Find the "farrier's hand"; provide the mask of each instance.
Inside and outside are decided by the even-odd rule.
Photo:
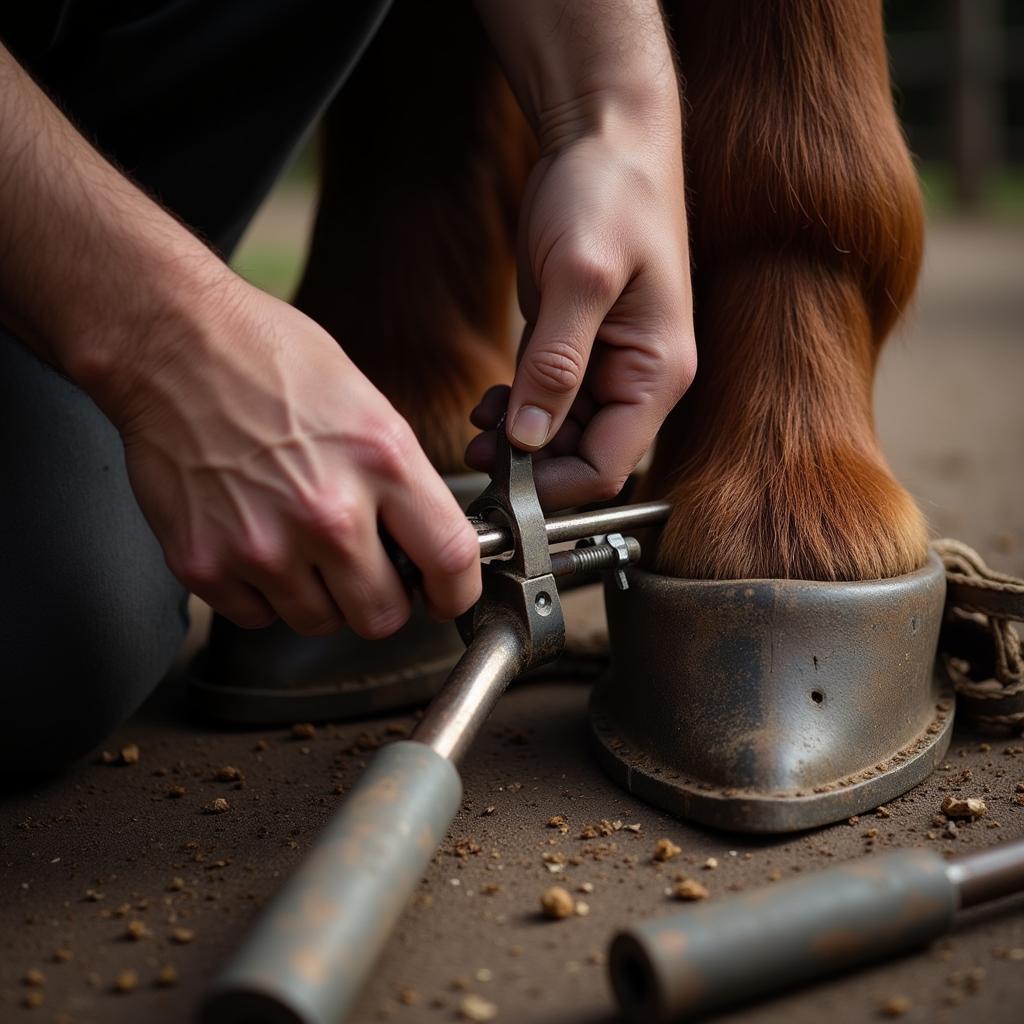
[[[689,277],[678,84],[657,0],[627,0],[611,6],[603,0],[577,0],[568,5],[542,0],[476,0],[478,8],[518,99],[538,135],[541,157],[529,181],[520,220],[519,299],[527,323],[512,389],[492,389],[474,413],[474,422],[486,432],[471,443],[466,461],[487,469],[494,452],[493,428],[508,401],[506,428],[512,443],[535,452],[537,488],[546,507],[562,507],[614,496],[648,448],[665,417],[689,385],[696,367]]]
[[[519,279],[520,307],[527,323],[513,387],[491,389],[473,415],[474,424],[486,431],[471,443],[466,462],[486,470],[493,456],[495,424],[507,405],[506,427],[510,439],[521,448],[536,451],[535,474],[540,497],[547,507],[557,508],[613,497],[649,447],[665,417],[692,381],[696,360],[692,322],[681,157],[678,140],[609,131],[587,135],[542,158],[532,174],[523,208]]]
[[[409,599],[380,542],[379,521],[423,571],[426,597],[437,617],[450,618],[466,610],[479,596],[479,542],[458,505],[417,444],[410,428],[321,328],[298,311],[224,272],[224,286],[196,303],[216,311],[204,328],[180,336],[150,337],[132,393],[118,414],[132,486],[176,576],[218,611],[243,627],[263,627],[279,616],[302,634],[330,633],[344,623],[370,639],[389,634],[401,626],[409,614]]]

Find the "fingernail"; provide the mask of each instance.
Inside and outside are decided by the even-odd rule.
[[[540,408],[529,405],[524,405],[519,409],[512,423],[511,435],[513,440],[518,444],[525,447],[541,447],[546,443],[550,429],[552,418],[550,414]]]

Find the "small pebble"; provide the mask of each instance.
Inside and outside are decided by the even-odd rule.
[[[171,987],[177,984],[178,976],[176,968],[172,965],[167,965],[161,966],[154,983],[159,987]]]
[[[134,941],[140,941],[150,936],[151,933],[144,922],[136,919],[130,921],[126,927],[125,938]]]
[[[713,857],[709,857],[702,866],[704,870],[713,870],[718,868],[719,864],[717,859]]]
[[[191,943],[195,937],[194,931],[183,927],[179,927],[172,930],[170,938],[175,944],[183,945]]]
[[[222,797],[218,797],[208,804],[203,807],[205,813],[214,814],[224,813],[230,810],[230,805],[227,799]]]
[[[140,759],[140,749],[137,744],[130,744],[121,748],[120,755],[120,763],[123,765],[132,765],[138,763]]]
[[[710,895],[708,889],[700,883],[692,879],[682,879],[674,889],[673,894],[675,898],[684,901],[697,901],[705,899]]]
[[[40,987],[46,984],[46,978],[43,972],[37,968],[30,968],[25,973],[22,980],[24,985],[31,987]]]
[[[544,892],[541,899],[541,905],[544,916],[550,919],[562,919],[567,918],[573,914],[575,909],[575,904],[572,897],[568,891],[561,887],[553,886]]]
[[[127,994],[133,992],[138,986],[138,976],[134,970],[122,970],[117,976],[114,983],[114,991],[121,994]]]
[[[73,958],[73,953],[70,949],[64,948],[59,948],[54,950],[52,957],[53,962],[58,963],[65,963],[71,961]]]
[[[459,1016],[464,1020],[478,1023],[494,1021],[498,1015],[498,1007],[493,1003],[475,994],[469,994],[462,999],[459,1006]]]
[[[242,772],[237,768],[231,765],[225,765],[218,770],[216,776],[218,781],[232,782],[242,779]]]
[[[297,723],[292,726],[291,733],[292,738],[298,740],[311,740],[315,738],[316,734],[316,730],[315,725],[308,723]]]
[[[43,992],[37,989],[32,989],[24,993],[21,1000],[24,1007],[31,1009],[37,1008],[43,1005],[45,1001],[45,996]]]
[[[894,995],[887,998],[879,1007],[879,1012],[881,1016],[889,1018],[895,1018],[903,1016],[911,1010],[913,1003],[906,995]]]

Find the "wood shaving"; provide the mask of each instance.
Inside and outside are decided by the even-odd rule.
[[[948,818],[954,818],[972,820],[982,816],[987,812],[987,807],[983,799],[977,798],[959,798],[947,794],[942,803],[941,810]]]
[[[668,838],[660,838],[655,844],[652,856],[653,860],[659,862],[665,862],[677,856],[682,852],[680,847]]]
[[[575,912],[575,903],[569,892],[562,887],[554,886],[546,890],[541,897],[541,906],[544,916],[550,919],[555,920],[568,918]]]

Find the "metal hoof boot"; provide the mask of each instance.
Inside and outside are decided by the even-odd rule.
[[[611,776],[632,793],[679,816],[735,831],[762,833],[797,831],[840,820],[893,799],[927,777],[948,749],[954,713],[953,695],[933,667],[946,592],[943,565],[933,552],[925,566],[912,574],[886,580],[840,583],[787,580],[703,581],[668,578],[637,568],[628,569],[629,589],[605,588],[613,666],[596,686],[591,701],[591,723],[601,762]]]

